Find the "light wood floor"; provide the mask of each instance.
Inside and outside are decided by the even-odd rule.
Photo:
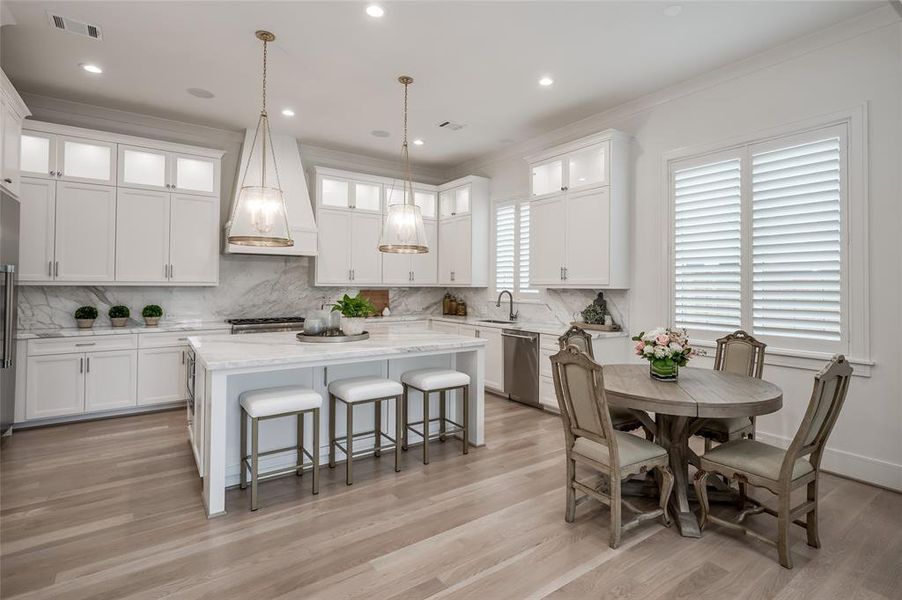
[[[710,528],[701,539],[686,539],[652,521],[627,534],[620,550],[608,549],[608,511],[594,501],[580,506],[575,524],[564,523],[564,464],[560,423],[555,417],[490,396],[486,405],[487,446],[462,457],[457,443],[433,444],[431,465],[423,466],[415,449],[406,454],[402,473],[393,473],[391,453],[378,460],[362,459],[355,464],[355,486],[345,488],[342,468],[324,469],[319,497],[309,494],[309,476],[261,483],[262,509],[250,514],[247,493],[232,489],[227,495],[228,516],[207,521],[199,497],[201,486],[186,439],[183,410],[19,432],[0,449],[0,592],[3,598],[273,598],[356,598],[379,599],[460,598],[502,599],[507,598],[782,598],[902,599],[902,495],[827,475],[822,480],[821,551],[809,548],[800,529],[794,533],[792,572],[779,567],[772,547]],[[773,532],[776,521],[764,514],[751,519],[762,531]]]

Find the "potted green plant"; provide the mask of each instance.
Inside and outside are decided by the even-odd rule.
[[[111,306],[108,312],[109,317],[113,327],[124,327],[127,323],[128,319],[130,316],[130,311],[128,307],[121,305]]]
[[[163,309],[158,305],[151,304],[146,306],[142,309],[142,315],[144,318],[146,326],[150,327],[157,326],[163,314]]]
[[[363,332],[365,323],[365,318],[375,312],[375,307],[369,300],[359,294],[353,298],[346,294],[339,301],[334,304],[333,309],[338,311],[342,314],[341,323],[341,330],[346,335],[358,335]]]
[[[77,322],[78,327],[81,328],[88,329],[92,327],[94,322],[98,315],[98,312],[96,308],[92,306],[82,306],[75,310],[74,316]]]

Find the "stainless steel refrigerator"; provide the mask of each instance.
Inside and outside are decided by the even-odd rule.
[[[0,311],[2,330],[0,334],[0,394],[0,435],[5,435],[10,432],[14,420],[16,356],[17,292],[16,288],[18,260],[20,207],[19,202],[7,194],[0,192],[0,287]]]

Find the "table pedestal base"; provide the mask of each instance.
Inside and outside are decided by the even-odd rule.
[[[689,427],[691,419],[685,416],[675,416],[658,413],[656,417],[656,442],[668,451],[670,464],[674,477],[674,486],[670,502],[670,515],[678,526],[681,534],[686,537],[701,537],[701,532],[696,515],[691,510],[688,497],[689,477],[688,471],[689,461]]]

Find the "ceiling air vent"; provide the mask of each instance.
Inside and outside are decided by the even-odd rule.
[[[98,40],[102,40],[102,33],[100,27],[62,16],[47,12],[51,26],[55,29],[82,36]]]
[[[462,124],[449,121],[443,121],[438,124],[438,127],[441,128],[452,131],[458,131],[464,128],[466,124]]]

